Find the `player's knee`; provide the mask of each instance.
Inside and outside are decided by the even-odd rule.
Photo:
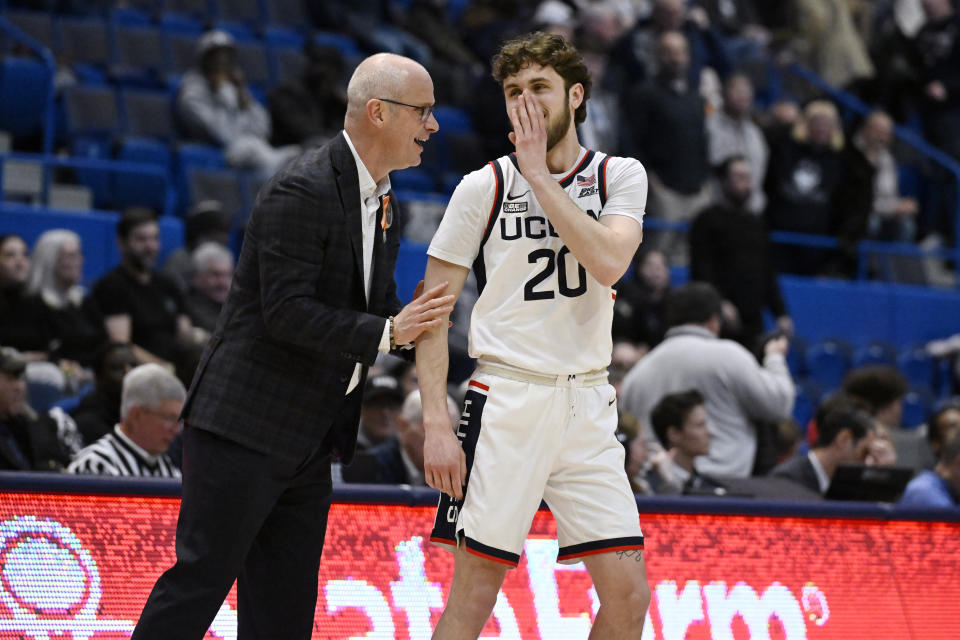
[[[623,586],[624,588],[617,590],[614,597],[601,601],[601,603],[610,616],[618,621],[618,626],[625,628],[638,628],[643,623],[651,598],[650,590],[645,580]]]

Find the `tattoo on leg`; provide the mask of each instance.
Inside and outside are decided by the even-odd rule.
[[[619,559],[632,559],[636,562],[640,562],[643,561],[642,550],[622,550],[615,552]]]

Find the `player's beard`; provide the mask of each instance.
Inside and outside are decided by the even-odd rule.
[[[572,116],[569,107],[569,95],[566,95],[564,105],[562,111],[563,112],[558,121],[548,124],[546,148],[548,152],[557,144],[562,140],[569,130],[571,123]]]

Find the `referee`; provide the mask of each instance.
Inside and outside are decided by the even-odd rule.
[[[78,452],[66,470],[71,473],[137,477],[157,477],[180,478],[180,471],[165,452],[180,429],[179,416],[186,394],[183,384],[173,375],[157,364],[144,364],[133,369],[124,377],[121,398],[121,420],[112,431]]]

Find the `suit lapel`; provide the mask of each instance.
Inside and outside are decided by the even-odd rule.
[[[363,262],[362,235],[358,171],[354,158],[346,141],[341,133],[334,141],[331,147],[331,160],[337,174],[336,178],[341,205],[346,218],[346,224],[348,231],[356,268],[359,274],[358,280],[362,291],[364,269]],[[366,299],[366,295],[361,295],[362,299]]]

